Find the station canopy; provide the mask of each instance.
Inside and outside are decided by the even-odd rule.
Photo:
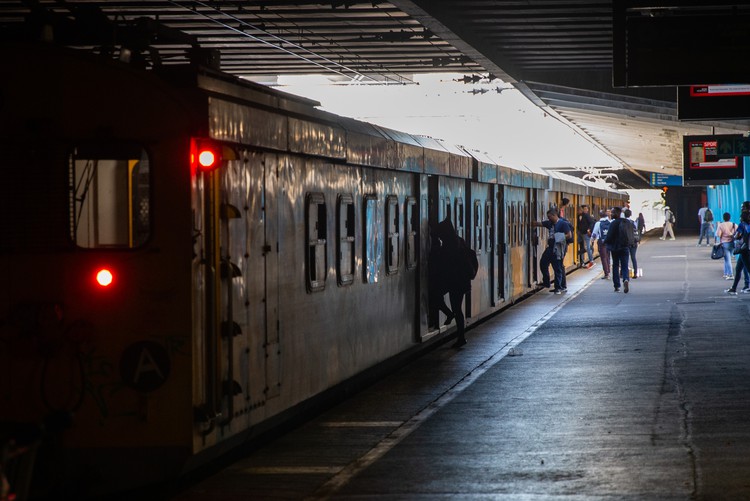
[[[327,2],[216,0],[3,0],[0,4],[0,44],[28,40],[45,40],[150,67],[197,61],[244,78],[265,82],[283,75],[324,74],[333,79],[360,84],[411,84],[420,73],[458,73],[469,91],[475,88],[479,94],[491,82],[514,87],[546,113],[571,127],[620,164],[616,187],[647,188],[650,174],[682,175],[683,135],[746,134],[750,127],[747,117],[713,117],[709,120],[678,120],[678,86],[697,84],[750,83],[747,66],[750,38],[731,34],[750,29],[750,5],[719,0],[648,1],[466,0],[394,0],[390,2],[339,0]],[[570,166],[562,169],[581,178],[599,170],[604,177],[609,166]]]

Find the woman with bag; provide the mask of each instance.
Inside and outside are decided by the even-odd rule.
[[[750,293],[750,284],[747,273],[750,268],[750,251],[748,244],[748,240],[750,236],[750,211],[743,211],[740,218],[740,223],[737,228],[734,238],[734,254],[737,255],[737,263],[735,271],[735,275],[732,287],[724,291],[735,296],[737,293],[737,286],[740,278],[740,274],[744,271],[745,277],[745,286],[742,290],[743,293]]]
[[[720,240],[719,244],[723,249],[724,271],[724,280],[733,280],[732,253],[734,236],[737,226],[737,225],[730,221],[731,215],[726,211],[723,215],[723,222],[718,225],[715,237]]]

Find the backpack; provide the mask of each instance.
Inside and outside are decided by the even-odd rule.
[[[704,215],[704,222],[711,222],[714,220],[712,212],[710,209],[707,209]]]
[[[607,220],[600,221],[600,227],[599,229],[600,233],[600,237],[602,241],[605,239],[608,233],[611,224],[611,220],[605,219]]]
[[[620,248],[629,248],[635,246],[635,228],[631,221],[627,219],[621,219],[618,226],[617,245]]]
[[[670,209],[668,219],[669,223],[674,224],[676,221],[676,219],[673,212]]]
[[[470,247],[462,238],[459,238],[459,251],[464,264],[464,268],[471,281],[476,277],[478,270],[478,259],[475,250]]]

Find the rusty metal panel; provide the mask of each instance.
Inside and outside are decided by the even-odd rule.
[[[395,168],[396,163],[395,156],[396,150],[392,140],[383,135],[380,130],[371,124],[344,117],[338,117],[337,122],[346,132],[346,162],[355,165],[388,168]]]
[[[450,172],[451,153],[447,150],[441,142],[429,137],[419,136],[414,137],[420,145],[424,147],[424,172],[428,174],[435,174],[448,175]]]
[[[234,103],[215,98],[209,98],[209,136],[218,140],[244,144],[251,144],[261,147],[284,151],[287,149],[288,124],[287,117],[279,114]]]
[[[296,153],[302,153],[322,157],[342,160],[346,158],[345,136],[339,127],[311,121],[289,117],[289,151]]]
[[[376,126],[384,135],[395,141],[396,154],[397,164],[392,168],[413,172],[424,173],[424,149],[412,135],[402,132],[382,127]]]

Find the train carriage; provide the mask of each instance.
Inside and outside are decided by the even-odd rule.
[[[530,226],[563,196],[586,195],[590,187],[572,180],[553,182],[544,173],[507,167],[460,147],[321,112],[313,102],[198,67],[146,71],[98,56],[46,46],[0,47],[4,63],[13,78],[0,81],[0,140],[4,147],[1,202],[6,231],[0,245],[0,264],[5,282],[0,292],[0,392],[2,420],[39,421],[52,414],[72,415],[72,423],[51,446],[67,467],[65,478],[37,478],[42,494],[60,494],[70,485],[81,486],[78,498],[172,478],[336,395],[342,396],[363,379],[393,368],[394,364],[450,336],[455,329],[429,311],[427,261],[430,227],[448,217],[478,255],[480,268],[466,302],[467,323],[477,322],[539,288],[537,263],[545,242]],[[621,199],[615,192],[599,194],[610,202]]]

